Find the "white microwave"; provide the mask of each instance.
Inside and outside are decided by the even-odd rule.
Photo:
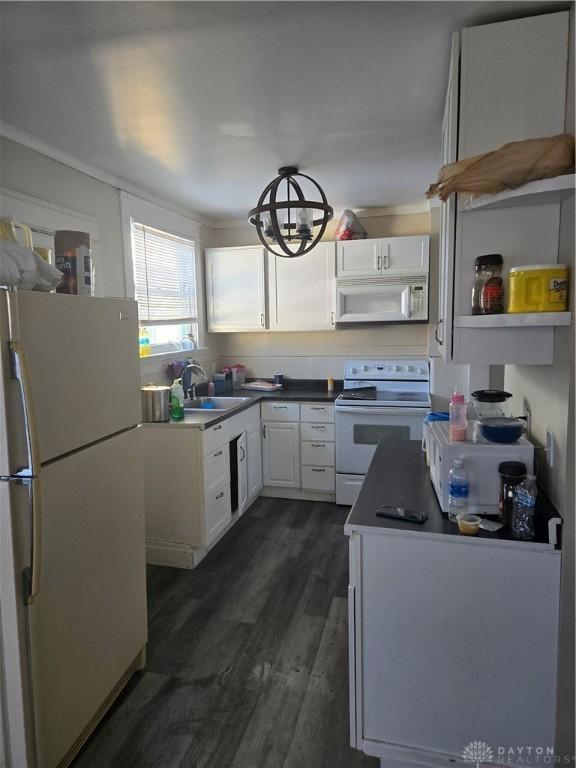
[[[426,322],[428,318],[428,277],[420,275],[413,277],[403,276],[377,279],[369,278],[362,280],[358,279],[336,280],[336,323],[395,322]]]

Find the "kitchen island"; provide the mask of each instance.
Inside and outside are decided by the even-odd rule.
[[[467,765],[462,752],[471,742],[481,740],[491,747],[496,765],[500,751],[533,745],[549,751],[554,743],[560,553],[542,536],[534,542],[513,541],[506,532],[482,533],[476,537],[463,536],[440,510],[418,442],[385,442],[378,447],[361,491],[344,527],[350,539],[349,631],[350,671],[350,733],[352,746],[383,759],[385,766],[442,766]],[[375,516],[376,508],[381,504],[425,511],[429,517],[423,525]]]

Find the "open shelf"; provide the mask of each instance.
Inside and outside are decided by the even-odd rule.
[[[536,327],[567,326],[571,325],[572,319],[572,313],[568,311],[560,312],[517,313],[509,314],[478,315],[468,316],[455,316],[454,321],[455,327],[466,328],[499,328],[522,327]]]
[[[462,210],[467,211],[486,210],[525,205],[532,205],[559,202],[575,191],[576,176],[571,174],[526,183],[520,187],[503,191],[492,195],[481,195],[471,200]]]

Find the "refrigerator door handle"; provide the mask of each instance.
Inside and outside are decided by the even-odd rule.
[[[31,561],[28,576],[27,604],[32,603],[39,592],[40,584],[41,558],[42,549],[41,534],[42,513],[41,502],[40,475],[40,453],[39,449],[37,424],[32,392],[30,373],[26,353],[20,341],[10,341],[10,347],[14,377],[19,381],[22,400],[28,458],[28,466],[20,470],[14,478],[29,485],[30,512],[31,522]]]

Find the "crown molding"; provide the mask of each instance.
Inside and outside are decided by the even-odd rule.
[[[0,136],[26,147],[79,172],[116,189],[125,192],[188,218],[197,224],[209,227],[214,227],[214,222],[210,219],[158,196],[120,177],[101,170],[82,161],[49,143],[0,119]]]

